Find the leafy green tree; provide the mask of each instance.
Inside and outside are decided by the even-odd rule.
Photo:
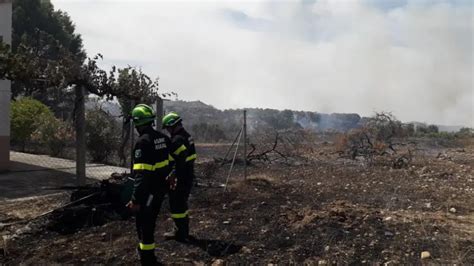
[[[13,17],[12,52],[18,54],[23,54],[29,57],[33,56],[43,60],[35,60],[36,67],[47,67],[49,60],[56,61],[60,60],[66,54],[73,59],[69,62],[79,65],[83,63],[86,57],[83,47],[81,36],[75,32],[75,27],[68,15],[60,10],[54,10],[54,7],[49,0],[15,0],[13,3]],[[56,106],[58,101],[64,101],[65,97],[70,100],[72,96],[60,86],[50,86],[41,80],[33,81],[27,80],[14,80],[12,86],[12,98],[20,95],[29,96],[33,96],[49,106]]]
[[[64,108],[73,111],[78,99],[73,98],[74,87],[83,87],[87,93],[91,93],[109,100],[115,97],[122,103],[125,122],[124,127],[129,128],[129,113],[132,101],[139,102],[152,102],[158,95],[158,83],[138,69],[131,67],[120,69],[113,67],[107,71],[100,68],[97,62],[103,58],[101,54],[85,59],[86,56],[82,49],[82,42],[80,36],[74,32],[74,27],[67,14],[60,11],[55,11],[50,1],[34,0],[24,0],[18,2],[14,8],[14,17],[18,18],[17,24],[19,29],[15,29],[13,47],[0,43],[0,79],[8,79],[22,88],[12,95],[31,95],[53,106],[58,114],[64,113]],[[50,99],[60,99],[60,102],[51,102]],[[67,99],[74,99],[74,105]],[[124,137],[128,139],[130,131]],[[67,114],[64,118],[71,117]]]
[[[416,129],[416,131],[418,134],[419,135],[423,135],[432,134],[432,136],[436,136],[437,133],[439,133],[439,129],[438,126],[434,125],[419,124]]]
[[[7,79],[21,85],[19,91],[13,93],[13,97],[20,95],[32,95],[38,89],[45,98],[51,98],[55,93],[44,91],[50,88],[58,88],[62,91],[57,95],[60,99],[61,93],[71,93],[70,86],[83,86],[87,92],[110,99],[115,97],[140,101],[146,94],[148,98],[156,97],[158,84],[140,70],[130,67],[119,69],[113,67],[108,71],[98,68],[97,61],[103,58],[101,54],[86,59],[86,55],[82,47],[82,41],[80,35],[74,32],[74,26],[67,14],[59,10],[55,10],[49,0],[19,0],[14,3],[14,31],[12,45],[0,44],[0,79]],[[49,99],[44,99],[45,103]]]
[[[272,127],[278,130],[281,129],[287,129],[297,127],[297,123],[294,122],[294,119],[293,112],[290,110],[279,111],[270,109],[265,109],[258,112],[257,117],[262,120],[266,122],[268,126]]]
[[[50,82],[45,72],[55,72],[59,64],[74,64],[76,68],[84,63],[86,55],[83,49],[81,36],[75,32],[75,27],[68,15],[60,10],[54,10],[53,6],[49,0],[14,0],[13,5],[13,23],[12,46],[8,48],[16,55],[13,59],[13,63],[15,76],[12,80],[12,98],[20,96],[28,96],[39,100],[51,108],[54,113],[70,119],[74,104],[74,91],[66,89],[67,85],[59,82]]]
[[[12,140],[13,144],[20,144],[24,152],[26,144],[31,139],[32,135],[39,127],[41,121],[53,119],[54,115],[48,107],[40,102],[31,98],[26,97],[13,102],[11,108],[11,132]]]
[[[427,127],[428,133],[439,133],[439,129],[438,126],[434,125],[430,125]]]
[[[151,104],[158,98],[158,79],[153,80],[139,69],[138,70],[129,66],[128,68],[118,69],[118,77],[116,83],[116,96],[120,104],[123,121],[122,126],[122,131],[119,152],[120,165],[124,166],[127,160],[126,151],[130,137],[130,134],[132,134],[130,125],[131,121],[130,117],[134,104],[142,103]],[[134,95],[128,95],[131,90]]]
[[[312,112],[308,112],[309,117],[312,122],[319,123],[321,119],[321,115],[318,113]]]

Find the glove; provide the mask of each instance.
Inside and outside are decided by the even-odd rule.
[[[126,205],[126,207],[130,209],[131,211],[135,213],[139,211],[140,209],[140,205],[138,204],[133,203],[133,201],[129,201]]]
[[[170,189],[171,190],[175,190],[177,185],[177,178],[174,172],[171,173],[171,174],[166,177],[167,182],[169,183]]]

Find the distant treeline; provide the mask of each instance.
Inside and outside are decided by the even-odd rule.
[[[325,131],[330,130],[343,132],[358,127],[363,123],[364,119],[357,114],[327,114],[321,113],[286,110],[281,111],[273,109],[249,108],[247,111],[247,119],[249,132],[251,133],[256,130],[277,130],[300,129],[309,129],[317,131]],[[165,101],[165,111],[176,111],[182,116],[185,124],[195,134],[197,139],[201,138],[203,141],[224,139],[225,140],[232,139],[239,130],[242,122],[243,113],[242,109],[236,109],[220,110],[199,101],[190,102],[180,101]]]

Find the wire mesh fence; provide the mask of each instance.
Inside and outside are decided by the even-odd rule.
[[[283,123],[280,118],[282,114],[278,112],[273,113],[266,110],[248,110],[248,124],[244,131],[244,112],[240,110],[231,110],[221,111],[197,104],[177,102],[164,105],[163,112],[177,111],[181,114],[185,127],[195,139],[198,156],[198,162],[215,161],[236,157],[238,164],[242,165],[245,157],[245,163],[282,161],[288,162],[293,158],[299,158],[300,150],[307,150],[310,143],[315,141],[314,136],[310,131],[296,127],[292,121]],[[48,107],[53,110],[51,115],[45,119],[42,115],[38,115],[39,119],[33,119],[34,126],[28,129],[30,133],[25,135],[21,127],[26,121],[12,121],[12,134],[11,157],[13,165],[12,172],[56,172],[75,177],[77,170],[77,137],[74,118],[75,108],[70,108],[69,113],[62,107],[60,116],[54,113],[54,107]],[[86,177],[94,179],[104,179],[109,177],[114,173],[131,173],[131,152],[134,142],[138,138],[128,115],[121,115],[128,112],[120,109],[120,103],[115,103],[114,108],[88,98],[86,102],[85,119],[85,140],[82,147],[86,149],[85,164]],[[242,131],[248,132],[240,137],[241,141],[236,147],[232,146],[232,142],[236,140]],[[230,150],[231,155],[226,158]]]
[[[48,107],[40,102],[30,99],[18,100],[13,105],[11,139],[11,167],[10,172],[44,172],[44,175],[59,174],[66,176],[75,176],[77,168],[77,136],[73,119],[74,115],[55,115],[54,108]],[[88,109],[85,114],[85,141],[86,161],[85,166],[87,178],[104,179],[109,177],[113,173],[130,173],[131,149],[133,135],[130,120],[118,115],[113,115],[100,108],[94,107]]]

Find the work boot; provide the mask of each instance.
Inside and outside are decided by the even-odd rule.
[[[176,239],[176,237],[178,229],[175,227],[173,227],[173,229],[169,231],[164,233],[163,236],[164,236],[166,240],[172,240]]]
[[[158,262],[154,253],[154,250],[142,250],[138,249],[137,248],[140,259],[140,261],[141,265],[145,266],[149,266],[164,265],[160,262]]]
[[[179,219],[175,219],[175,224],[177,229],[176,234],[176,240],[180,242],[185,242],[189,236],[189,218],[187,217]]]
[[[174,229],[171,231],[164,234],[165,238],[169,240],[173,239],[179,242],[186,243],[190,243],[192,242],[194,238],[189,235],[189,219],[190,218],[186,217],[184,218],[174,219],[175,225]]]

